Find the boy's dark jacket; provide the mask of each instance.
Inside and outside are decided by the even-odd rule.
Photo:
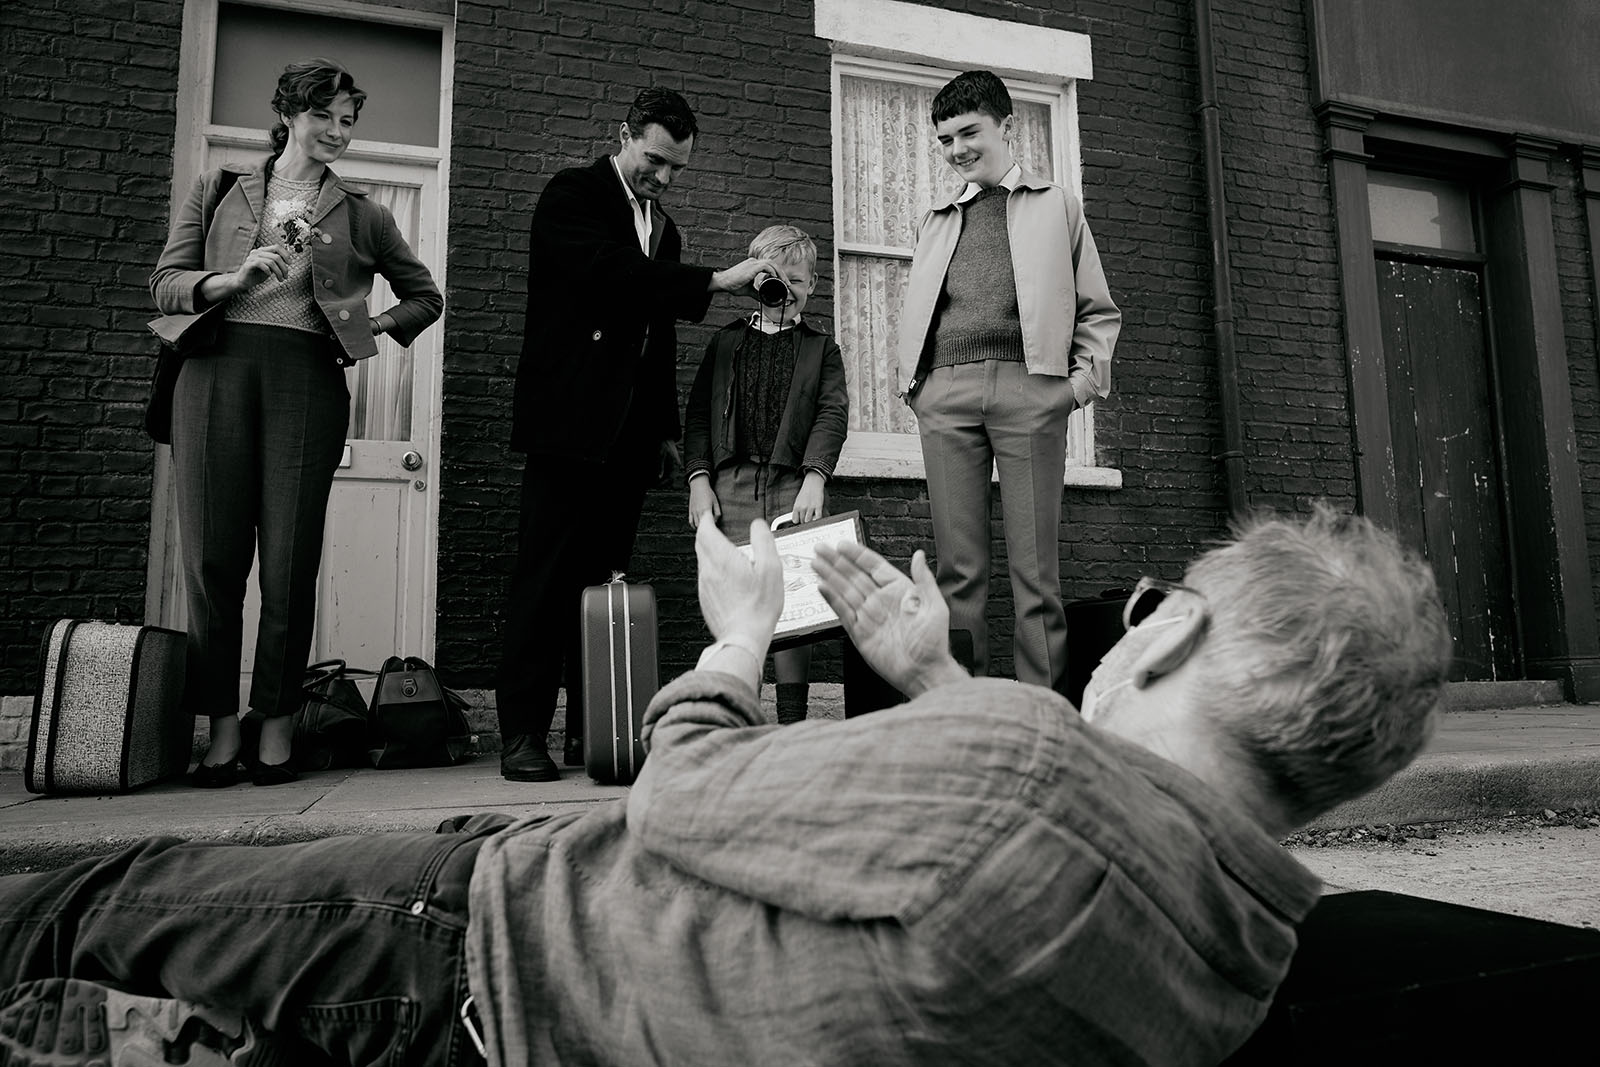
[[[608,459],[630,407],[637,407],[642,427],[657,440],[678,440],[675,320],[700,321],[709,306],[711,269],[679,263],[681,243],[677,228],[657,204],[652,203],[652,256],[646,256],[638,244],[631,207],[609,156],[587,166],[563,170],[550,179],[536,204],[530,236],[528,290],[523,344],[515,382],[511,447],[521,452],[596,460]]]
[[[770,461],[771,465],[816,470],[831,478],[844,442],[848,421],[848,393],[841,351],[832,338],[809,327],[803,319],[796,326],[798,346],[792,382]],[[743,319],[725,325],[711,340],[690,392],[686,411],[684,462],[686,475],[699,470],[714,471],[733,461],[738,413],[734,389],[734,354],[748,325]]]

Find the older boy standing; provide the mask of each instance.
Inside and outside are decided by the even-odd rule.
[[[953,79],[936,95],[931,113],[944,159],[967,183],[953,201],[928,212],[920,226],[904,306],[897,364],[901,389],[918,420],[933,519],[938,585],[950,608],[951,627],[972,632],[976,674],[988,673],[988,637],[985,613],[990,565],[991,466],[997,467],[1015,610],[1014,662],[1017,679],[1057,689],[1065,674],[1066,625],[1060,590],[1058,538],[1068,419],[1073,410],[1110,394],[1109,366],[1121,323],[1080,205],[1067,189],[1022,170],[1013,157],[1013,103],[1003,82],[989,71],[969,71]]]

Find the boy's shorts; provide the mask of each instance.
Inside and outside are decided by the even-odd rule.
[[[767,523],[790,514],[804,479],[802,472],[789,467],[761,466],[746,461],[719,469],[713,476],[713,486],[721,511],[719,527],[731,540],[742,541],[748,539],[750,523],[758,518]]]

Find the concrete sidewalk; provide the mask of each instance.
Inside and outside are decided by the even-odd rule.
[[[261,789],[247,783],[225,790],[199,791],[176,779],[124,795],[39,797],[25,792],[21,772],[0,772],[0,873],[59,865],[78,856],[101,853],[151,834],[254,843],[281,842],[397,829],[430,830],[450,815],[494,810],[515,815],[586,810],[625,796],[627,789],[595,785],[580,768],[566,768],[559,783],[513,784],[500,778],[497,755],[491,752],[454,767],[408,771],[344,770],[305,774],[298,783]],[[1600,804],[1600,706],[1559,705],[1501,710],[1447,712],[1428,752],[1386,786],[1315,821],[1318,828],[1374,824],[1411,824]],[[835,718],[842,714],[839,686],[813,685],[812,715]]]

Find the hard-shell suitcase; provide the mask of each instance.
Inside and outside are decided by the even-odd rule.
[[[52,624],[42,642],[38,685],[31,721],[25,773],[25,788],[36,793],[125,791],[186,771],[192,746],[194,720],[181,709],[187,636],[180,632],[158,627],[63,619]]]
[[[584,589],[581,603],[584,757],[587,775],[602,784],[631,784],[646,756],[640,732],[646,706],[659,688],[657,618],[655,595],[650,585],[626,583],[619,573],[609,583]]]

